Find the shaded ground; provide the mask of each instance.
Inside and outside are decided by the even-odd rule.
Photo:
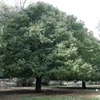
[[[34,88],[15,88],[17,89],[4,90],[0,90],[0,100],[19,100],[19,98],[26,97],[31,97],[29,96],[34,97],[39,96],[37,97],[42,96],[48,96],[46,97],[55,96],[53,97],[58,96],[75,96],[73,95],[78,96],[80,95],[87,98],[90,97],[95,97],[100,98],[100,91],[99,93],[100,89],[97,93],[95,89],[77,89],[73,88],[75,89],[69,88],[70,89],[65,88],[67,89],[63,88],[65,89],[61,88],[53,88],[49,89],[51,88],[45,89],[47,88],[43,89],[42,93],[38,93],[40,94],[34,92]]]

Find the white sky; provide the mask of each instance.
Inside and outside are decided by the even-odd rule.
[[[100,10],[99,12],[100,8],[100,0],[28,0],[26,1],[32,2],[43,1],[51,4],[56,7],[62,11],[66,12],[67,14],[71,14],[75,15],[78,19],[83,21],[84,22],[86,27],[90,30],[94,32],[94,35],[98,38],[99,31],[98,33],[97,29],[98,28],[96,28],[100,20]],[[19,1],[17,0],[3,0],[4,1],[9,4],[13,5],[14,3],[14,1]],[[1,0],[0,1],[3,1]]]

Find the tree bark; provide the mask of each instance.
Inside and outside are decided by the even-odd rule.
[[[38,93],[42,92],[41,91],[41,77],[36,77],[36,84],[35,91]]]
[[[86,84],[85,81],[82,81],[82,88],[85,89],[86,88]]]

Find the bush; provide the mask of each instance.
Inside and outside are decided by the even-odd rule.
[[[32,78],[27,79],[25,78],[21,78],[17,80],[16,85],[16,86],[25,87],[33,86],[35,84],[32,82],[36,81]]]

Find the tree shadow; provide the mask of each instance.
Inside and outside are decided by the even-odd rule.
[[[48,96],[63,95],[85,95],[93,93],[93,94],[98,92],[95,91],[96,88],[89,88],[85,89],[73,87],[74,88],[70,87],[67,88],[63,87],[55,87],[54,89],[54,87],[50,89],[42,89],[42,92],[40,93],[36,93],[34,89],[26,89],[12,90],[2,90],[4,91],[0,90],[0,100],[18,100],[14,98],[19,98],[25,96],[39,96],[43,95]],[[99,91],[98,93],[100,93]]]

